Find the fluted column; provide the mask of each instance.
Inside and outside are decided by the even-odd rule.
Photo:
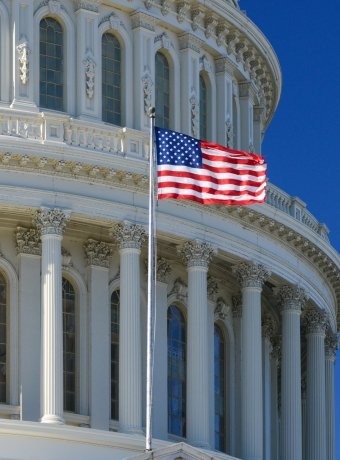
[[[70,214],[60,209],[53,209],[43,208],[38,210],[34,221],[41,234],[42,249],[41,274],[42,332],[41,387],[41,410],[42,414],[41,421],[45,423],[63,423],[63,336],[62,313],[62,280],[61,247],[62,235]]]
[[[338,336],[329,331],[328,330],[325,341],[325,362],[326,372],[325,376],[326,394],[326,432],[327,460],[335,460],[335,436],[334,397],[334,367],[336,355],[336,351],[338,346]]]
[[[41,250],[40,236],[38,231],[33,228],[29,228],[17,227],[16,236],[16,246],[18,255],[19,269],[19,310],[20,364],[21,412],[21,420],[38,421],[40,417],[40,362],[41,338],[38,332],[40,325],[40,284]]]
[[[229,452],[236,457],[241,457],[241,367],[242,355],[241,351],[242,337],[242,329],[241,325],[242,321],[242,299],[241,295],[234,295],[232,298],[232,307],[233,325],[235,340],[235,371],[234,376],[235,394],[234,403],[235,417],[234,421],[235,425],[235,442],[234,451]]]
[[[278,401],[278,372],[279,362],[281,354],[281,345],[279,336],[272,338],[272,346],[270,367],[271,379],[271,402],[270,406],[271,416],[270,414],[271,420],[271,449],[270,460],[279,460],[279,424]]]
[[[263,266],[255,263],[241,263],[233,268],[233,272],[236,276],[242,288],[242,360],[241,368],[242,372],[241,392],[242,422],[241,432],[242,440],[242,458],[245,460],[263,460],[263,404],[262,369],[261,313],[261,294],[263,282],[270,276],[270,272]]]
[[[119,423],[121,431],[130,432],[142,432],[142,380],[141,357],[141,335],[140,312],[140,259],[141,247],[146,238],[144,228],[136,224],[124,223],[113,226],[112,235],[118,240],[120,255],[120,328],[119,359]]]
[[[109,281],[108,277],[109,263],[109,258],[111,254],[111,247],[105,242],[88,239],[84,245],[85,254],[87,263],[89,292],[89,313],[90,351],[89,355],[90,371],[90,405],[91,427],[96,429],[109,430],[110,412],[110,366],[107,364],[110,363],[110,327],[111,323],[109,301]]]
[[[170,265],[166,259],[159,257],[157,261],[156,305],[155,326],[154,364],[153,383],[153,437],[160,439],[167,440],[168,428],[167,405],[168,404],[167,391],[167,367],[168,363],[167,354],[167,298],[168,277],[171,271]]]
[[[272,385],[271,378],[271,363],[270,357],[272,349],[271,338],[275,334],[276,328],[275,322],[269,314],[266,314],[262,320],[262,345],[263,367],[263,413],[264,427],[263,434],[264,456],[264,460],[271,460],[271,445],[272,441],[271,418],[271,389]]]
[[[301,356],[300,333],[300,317],[302,309],[306,300],[306,295],[304,290],[296,286],[282,286],[278,293],[279,302],[281,307],[282,325],[282,349],[281,372],[281,432],[282,460],[302,460],[302,426],[301,403]]]
[[[180,250],[183,257],[187,264],[188,276],[188,319],[187,366],[187,438],[190,443],[194,445],[207,448],[210,446],[209,427],[209,396],[208,329],[208,320],[207,277],[208,266],[213,254],[213,249],[209,244],[196,241],[191,242],[186,242]]]
[[[325,332],[327,324],[327,318],[325,312],[316,308],[311,308],[306,311],[305,320],[307,343],[307,396],[306,417],[307,421],[306,444],[306,458],[309,460],[322,460],[326,458],[326,409],[325,386]]]

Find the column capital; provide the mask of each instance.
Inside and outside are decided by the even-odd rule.
[[[242,296],[241,294],[237,294],[232,296],[232,312],[233,318],[241,318],[242,316]]]
[[[178,248],[178,252],[186,263],[188,268],[193,267],[202,267],[208,269],[209,264],[212,258],[216,251],[212,246],[205,242],[202,242],[198,240],[193,241],[189,241],[185,242],[182,246]]]
[[[300,312],[303,308],[305,304],[308,299],[308,296],[305,290],[297,286],[284,285],[279,288],[277,292],[277,297],[282,311],[286,311],[293,310]]]
[[[93,239],[88,239],[83,245],[86,257],[87,265],[92,265],[107,268],[109,267],[109,258],[112,254],[112,250],[111,246],[107,243],[102,241],[98,241]]]
[[[115,238],[118,243],[120,249],[141,249],[146,240],[146,233],[143,226],[126,222],[120,223],[113,226],[110,232],[111,236]]]
[[[171,272],[172,271],[171,266],[167,259],[166,259],[162,257],[158,257],[157,260],[157,274],[156,272],[157,281],[161,282],[166,283],[168,282],[168,278]]]
[[[15,234],[16,240],[16,249],[18,254],[26,254],[41,255],[41,246],[40,235],[36,228],[30,228],[18,227]]]
[[[33,220],[33,222],[42,235],[50,234],[61,235],[63,234],[66,226],[66,224],[70,217],[70,211],[57,208],[40,208],[36,213],[35,217]]]
[[[242,288],[247,287],[256,287],[261,288],[264,282],[270,277],[271,273],[266,267],[260,264],[249,262],[242,262],[232,268],[233,273],[236,277]]]
[[[262,335],[264,338],[271,339],[275,334],[277,330],[276,324],[275,321],[271,315],[267,314],[265,314],[262,318]]]
[[[311,308],[306,309],[303,318],[306,329],[306,334],[320,333],[324,334],[328,325],[328,317],[326,312],[318,308],[314,307],[309,307]]]
[[[329,331],[327,331],[325,341],[325,347],[326,359],[329,359],[335,361],[336,355],[337,350],[339,346],[339,338],[336,333],[333,333]]]

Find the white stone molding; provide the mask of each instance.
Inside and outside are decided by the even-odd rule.
[[[210,61],[206,55],[204,54],[199,58],[200,70],[201,71],[205,71],[209,74],[210,73],[212,73],[212,65]]]
[[[75,113],[76,101],[75,73],[76,51],[76,33],[74,23],[64,6],[57,0],[48,0],[41,3],[34,12],[34,40],[32,44],[32,49],[39,50],[39,44],[40,22],[43,18],[52,14],[63,25],[64,39],[64,111],[70,113]],[[37,106],[39,106],[39,58],[39,52],[33,53],[34,73],[34,100]]]
[[[156,31],[155,30],[154,22],[155,22],[153,17],[149,15],[139,11],[131,13],[131,21],[132,29],[141,28],[147,29],[148,30],[152,32]]]
[[[216,251],[210,244],[197,240],[185,242],[182,246],[178,248],[178,252],[186,263],[188,267],[195,267],[199,266],[208,270],[208,266],[212,258]]]
[[[167,283],[169,278],[170,274],[172,271],[171,265],[168,260],[163,257],[157,257],[156,272],[156,277],[158,282]]]
[[[222,21],[223,22],[219,22],[216,27],[216,42],[218,46],[225,46],[226,34],[228,33],[229,29],[227,25]]]
[[[62,266],[64,270],[64,268],[66,269],[70,267],[72,267],[72,257],[70,252],[62,246],[61,248]]]
[[[177,0],[177,18],[178,22],[182,23],[185,19],[188,11],[189,11],[190,5],[189,1],[185,0]]]
[[[191,136],[198,138],[199,136],[199,102],[196,96],[196,94],[194,90],[193,90],[192,94],[189,100],[190,106],[191,126]]]
[[[193,5],[191,9],[191,19],[192,21],[191,26],[193,31],[197,31],[197,29],[202,28],[203,28],[203,20],[205,12],[205,9],[198,4],[197,5]]]
[[[271,273],[268,269],[261,264],[245,262],[242,262],[234,266],[232,270],[242,288],[249,287],[262,288],[263,283],[270,277]]]
[[[127,222],[115,224],[112,228],[110,232],[111,236],[114,237],[118,244],[120,249],[136,249],[140,250],[144,244],[147,238],[146,233],[143,226]]]
[[[18,53],[19,69],[20,74],[19,76],[21,81],[23,85],[27,85],[29,78],[29,56],[31,52],[29,45],[27,41],[23,41],[23,42],[19,44],[16,48]]]
[[[17,227],[15,236],[16,238],[16,249],[18,254],[24,253],[26,254],[41,255],[41,246],[40,235],[35,228],[31,228]]]
[[[156,36],[155,36],[154,40],[155,48],[156,50],[160,49],[164,49],[169,50],[170,48],[174,48],[174,46],[170,38],[166,32],[162,32],[162,33]]]
[[[166,16],[171,10],[171,8],[173,4],[174,0],[161,0],[161,12],[163,16]]]
[[[226,39],[227,51],[228,55],[236,55],[236,45],[239,43],[241,35],[239,31],[235,29],[231,29],[229,33],[226,35]]]
[[[96,74],[95,67],[96,69],[96,64],[91,55],[87,55],[83,61],[85,72],[86,92],[87,98],[92,99],[94,95],[95,83],[95,78]]]
[[[218,21],[218,20],[215,16],[211,14],[207,14],[205,17],[205,22],[204,20],[205,28],[205,35],[208,40],[211,36],[215,35],[215,31]]]
[[[152,81],[150,69],[149,69],[146,65],[144,69],[145,71],[141,79],[142,83],[143,96],[144,106],[144,111],[145,115],[148,115],[149,110],[152,104],[152,95],[153,81]]]
[[[102,241],[98,241],[93,239],[89,239],[84,243],[84,247],[87,264],[89,266],[93,265],[96,266],[107,268],[109,267],[110,257],[112,253],[112,247],[107,243]]]
[[[99,5],[101,4],[101,0],[93,0],[89,1],[83,0],[73,0],[74,5],[75,7],[75,11],[82,9],[96,13],[100,12],[99,11]]]

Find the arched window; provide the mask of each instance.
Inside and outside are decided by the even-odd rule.
[[[167,58],[161,53],[157,51],[155,58],[155,103],[156,115],[155,122],[158,127],[165,128],[170,128],[170,73],[169,64]]]
[[[115,290],[111,296],[111,419],[118,420],[119,418],[119,324],[120,302],[120,290]]]
[[[121,47],[117,38],[109,32],[102,35],[102,117],[103,121],[121,126]]]
[[[167,320],[168,359],[168,429],[169,433],[182,437],[186,437],[186,326],[184,317],[179,308],[175,305],[171,305],[168,309]]]
[[[3,275],[0,272],[0,403],[6,403],[6,373],[7,361],[6,357],[7,353],[7,288],[6,281]]]
[[[207,101],[208,93],[207,86],[204,78],[201,73],[199,76],[199,92],[200,112],[199,110],[200,116],[200,139],[207,140],[208,132],[207,125],[208,127],[208,99]]]
[[[75,291],[71,283],[67,279],[63,278],[62,281],[62,294],[63,316],[63,358],[64,380],[64,410],[66,411],[75,412],[76,400],[76,321],[75,309],[76,299]]]
[[[221,328],[215,324],[214,331],[214,381],[215,403],[215,428],[215,449],[224,452],[226,447],[226,441],[225,437],[226,427],[225,406],[226,408],[225,393],[225,339]]]
[[[56,20],[50,17],[44,17],[40,23],[40,98],[39,103],[41,107],[60,111],[64,111],[64,57],[63,32],[61,24]]]

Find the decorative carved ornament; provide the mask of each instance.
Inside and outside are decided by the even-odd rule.
[[[308,299],[308,296],[304,289],[297,286],[284,285],[278,289],[277,294],[278,301],[282,311],[286,311],[293,310],[300,312],[303,308]]]
[[[38,231],[34,228],[28,228],[18,227],[15,234],[16,240],[16,249],[18,254],[22,253],[29,254],[37,255],[41,255],[41,246],[40,235]]]
[[[276,360],[277,364],[281,359],[281,347],[282,341],[281,336],[275,335],[277,336],[271,336],[271,340],[272,346],[271,355],[274,360]]]
[[[78,9],[82,9],[98,13],[98,7],[101,3],[101,0],[94,0],[90,1],[82,0],[74,0],[75,8],[76,12]]]
[[[95,70],[96,64],[91,55],[87,55],[85,59],[83,60],[83,64],[85,68],[85,74],[86,90],[86,94],[89,99],[92,99],[94,95],[95,79]]]
[[[19,66],[19,76],[22,83],[22,84],[26,85],[28,83],[29,77],[29,55],[31,54],[31,50],[30,49],[27,41],[25,41],[20,44],[17,47]]]
[[[157,266],[156,264],[157,272],[157,281],[159,281],[165,283],[168,281],[168,278],[172,270],[170,264],[166,259],[162,257],[158,257],[157,260]]]
[[[306,334],[320,333],[324,334],[328,325],[328,316],[326,312],[318,308],[314,307],[310,307],[304,311],[303,322],[306,330]]]
[[[107,243],[99,241],[93,239],[89,239],[84,243],[84,247],[87,264],[90,266],[91,265],[107,268],[109,267],[109,258],[112,254],[112,250],[111,246]]]
[[[33,222],[41,233],[41,235],[51,234],[62,235],[65,229],[66,224],[70,217],[70,212],[56,208],[52,209],[48,208],[42,208],[37,211],[35,217],[33,220]]]
[[[187,241],[178,249],[178,253],[182,256],[183,260],[187,263],[188,268],[191,267],[203,267],[207,269],[210,262],[212,258],[216,251],[212,246],[205,242],[201,242],[198,240],[193,241]]]
[[[325,348],[326,358],[335,361],[336,355],[336,353],[339,347],[339,339],[338,335],[328,330],[326,334],[325,341]]]
[[[241,318],[242,316],[242,294],[232,295],[232,312],[233,318]]]
[[[169,50],[171,46],[172,48],[173,46],[173,44],[170,38],[166,32],[163,32],[163,33],[159,35],[154,38],[154,42],[155,44],[160,43],[160,48],[163,48]]]
[[[226,136],[226,146],[232,148],[233,146],[233,126],[231,122],[230,116],[228,115],[225,123],[226,131],[225,130]]]
[[[209,60],[205,54],[199,58],[200,70],[203,70],[207,72],[207,73],[211,73],[212,71],[212,66]]]
[[[277,330],[276,322],[275,321],[270,314],[265,314],[262,318],[262,336],[268,339],[270,339],[276,334]]]
[[[60,14],[61,6],[60,1],[58,0],[48,0],[47,5],[49,9],[50,13],[55,14]]]
[[[186,302],[188,293],[188,289],[187,285],[181,278],[177,278],[174,282],[173,287],[168,296],[169,297],[173,296],[177,299],[184,303]]]
[[[194,90],[193,90],[191,96],[189,100],[190,105],[191,125],[191,135],[196,138],[200,137],[198,131],[199,127],[199,102],[196,96],[196,94]]]
[[[180,23],[184,21],[186,17],[186,15],[190,7],[190,3],[188,1],[184,0],[177,0],[177,19]]]
[[[208,275],[207,280],[207,291],[208,299],[211,301],[215,301],[218,293],[219,289],[218,283],[216,279],[210,275]]]
[[[264,282],[270,277],[271,273],[267,268],[260,264],[254,263],[242,262],[232,268],[233,273],[242,287],[256,287],[261,288]]]
[[[72,257],[70,252],[63,247],[61,247],[62,265],[64,267],[71,267],[72,265],[71,259]]]
[[[144,68],[144,73],[142,77],[143,101],[144,99],[144,111],[147,116],[151,106],[152,100],[152,93],[153,81],[152,81],[150,69],[146,66]]]
[[[140,249],[145,242],[147,237],[144,228],[140,225],[133,224],[129,223],[120,223],[113,226],[110,233],[117,241],[120,249],[124,249],[131,248]]]
[[[224,321],[230,313],[230,306],[227,305],[225,301],[222,297],[220,297],[217,299],[216,306],[214,312],[215,322],[216,320],[220,320]]]
[[[172,5],[174,0],[161,0],[161,12],[163,16],[165,16],[170,12],[171,8]]]

